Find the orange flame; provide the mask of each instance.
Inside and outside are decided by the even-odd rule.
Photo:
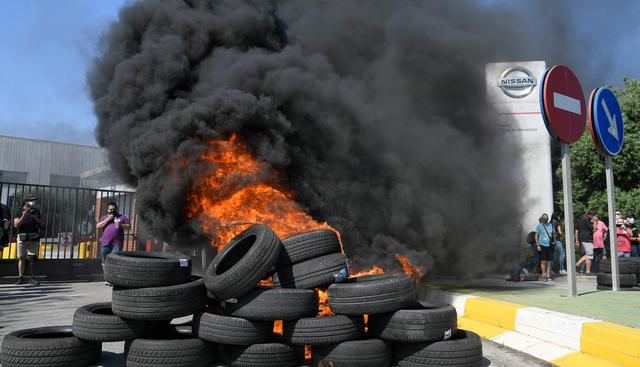
[[[262,280],[257,284],[260,286],[274,287],[273,286],[273,277],[268,277],[270,278]]]
[[[275,322],[274,320],[273,334],[279,335],[283,335],[283,320],[276,320]]]
[[[374,267],[357,272],[354,274],[350,274],[349,278],[354,278],[363,276],[372,275],[384,274],[385,273],[384,269],[376,265],[372,266]]]
[[[321,317],[326,316],[332,316],[336,315],[331,310],[328,304],[328,290],[326,289],[316,288],[316,292],[318,296],[319,305],[318,309],[319,309],[317,316]]]
[[[205,232],[214,234],[213,242],[220,250],[235,236],[253,224],[264,223],[273,229],[280,238],[285,238],[295,234],[322,229],[335,230],[329,224],[317,222],[294,201],[292,193],[276,185],[281,179],[270,170],[268,164],[254,159],[245,145],[239,142],[235,134],[227,141],[211,141],[209,151],[200,157],[201,162],[211,164],[211,172],[196,183],[195,189],[188,197],[189,202],[199,203],[187,208],[187,216],[189,220],[198,220]]]
[[[305,345],[304,348],[304,354],[305,362],[310,362],[312,359],[312,350],[310,345]]]
[[[424,275],[424,268],[413,264],[409,261],[408,257],[395,253],[395,257],[401,265],[404,273],[412,279],[416,284]]]
[[[364,314],[363,316],[364,322],[364,328],[366,334],[368,331],[368,322],[369,316],[368,314]]]

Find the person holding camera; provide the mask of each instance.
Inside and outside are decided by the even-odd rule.
[[[107,203],[108,211],[107,215],[103,216],[97,221],[97,229],[103,229],[101,252],[102,263],[103,269],[107,255],[111,253],[116,253],[122,250],[124,239],[124,232],[130,230],[131,226],[128,218],[118,212],[118,205],[114,202]],[[107,281],[104,285],[110,285]]]
[[[37,251],[40,238],[40,228],[43,223],[41,214],[35,206],[35,198],[28,198],[23,201],[22,209],[16,216],[13,223],[17,230],[17,246],[18,268],[18,280],[16,284],[19,285],[24,283],[24,272],[27,255],[32,256],[36,256],[33,251]],[[31,268],[31,275],[30,282],[35,285],[39,284]]]
[[[632,229],[628,227],[628,223],[625,223],[624,218],[618,218],[616,221],[616,229],[615,229],[617,249],[619,257],[630,257],[631,249],[631,245]]]

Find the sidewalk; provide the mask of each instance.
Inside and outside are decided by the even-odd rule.
[[[428,299],[454,304],[458,312],[459,327],[469,329],[488,339],[560,366],[640,366],[640,329],[629,327],[639,325],[640,299],[640,292],[624,292],[596,291],[595,277],[578,276],[578,297],[568,297],[566,278],[549,283],[541,282],[506,282],[500,277],[466,281],[442,280],[430,284],[427,294]]]

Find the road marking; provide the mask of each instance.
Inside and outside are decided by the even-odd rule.
[[[555,107],[581,116],[581,101],[577,99],[555,92],[553,92],[554,106]]]
[[[604,99],[601,99],[601,104],[607,117],[609,124],[608,132],[617,140],[619,140],[617,124],[617,120],[615,115],[612,116]]]

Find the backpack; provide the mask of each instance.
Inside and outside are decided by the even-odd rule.
[[[536,240],[535,238],[536,232],[534,231],[530,231],[532,232],[529,232],[526,238],[526,242],[529,244],[536,244]]]

